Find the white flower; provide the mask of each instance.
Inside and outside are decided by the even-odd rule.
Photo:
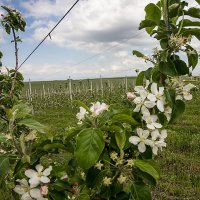
[[[157,128],[156,130],[155,130],[151,132],[152,140],[153,142],[151,144],[153,154],[157,155],[157,152],[160,147],[161,152],[162,151],[162,147],[166,147],[166,144],[164,140],[166,139],[167,135],[167,131],[165,130],[161,130],[160,134]],[[160,140],[157,140],[158,139]]]
[[[89,112],[85,111],[87,110],[82,107],[80,107],[80,112],[76,114],[77,119],[80,121],[84,119],[85,115],[86,114]]]
[[[186,85],[183,87],[183,98],[186,100],[191,100],[192,98],[192,94],[190,94],[190,90],[196,87],[196,86],[190,83]]]
[[[152,130],[156,129],[157,128],[162,128],[162,125],[161,124],[156,122],[158,118],[157,115],[145,115],[147,116],[143,116],[144,121],[147,123],[147,127]]]
[[[154,140],[154,141],[158,139],[162,141],[164,141],[166,139],[167,135],[167,131],[164,129],[165,130],[161,130],[160,134],[158,130],[159,129],[156,129],[151,132],[152,140]]]
[[[149,115],[150,113],[148,109],[149,108],[153,108],[155,106],[155,102],[154,101],[150,101],[146,100],[147,96],[148,96],[148,92],[141,86],[137,86],[136,91],[138,91],[138,92],[140,96],[135,98],[133,101],[136,105],[135,110],[134,108],[134,112],[139,112],[141,109],[142,114],[145,115]]]
[[[50,181],[50,179],[46,176],[49,176],[52,169],[52,166],[50,166],[46,169],[43,172],[44,167],[42,165],[38,164],[37,166],[36,164],[36,169],[37,171],[30,169],[29,169],[25,171],[25,174],[29,179],[30,177],[29,182],[30,184],[35,186],[35,187],[37,186],[41,183],[49,183]]]
[[[162,112],[164,112],[165,96],[164,98],[164,87],[161,87],[157,88],[157,83],[152,83],[151,86],[151,92],[153,93],[148,94],[147,98],[151,101],[155,102],[157,106],[158,109]]]
[[[146,146],[144,145],[149,145],[153,142],[151,140],[147,139],[149,135],[149,131],[148,130],[144,130],[140,128],[139,128],[135,131],[137,131],[138,136],[132,136],[129,138],[129,142],[135,145],[139,145],[138,146],[139,153],[140,152],[142,153],[146,151]]]
[[[97,103],[92,103],[92,107],[91,105],[90,110],[92,112],[92,116],[95,117],[102,113],[103,111],[108,110],[109,106],[104,103],[101,104],[100,102],[95,102]]]
[[[48,200],[47,198],[43,198],[42,193],[41,195],[40,189],[36,188],[34,188],[33,184],[32,186],[30,185],[29,187],[28,181],[25,179],[20,179],[22,180],[18,180],[16,181],[20,183],[20,185],[16,185],[14,189],[15,192],[21,195],[21,200],[31,200],[35,199],[40,200]]]
[[[166,143],[164,141],[158,140],[160,141],[153,141],[152,146],[151,144],[153,154],[157,155],[157,152],[160,147],[161,152],[162,151],[162,147],[166,147]]]

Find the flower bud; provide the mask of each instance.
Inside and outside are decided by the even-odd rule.
[[[134,93],[130,92],[127,93],[127,98],[130,99],[130,100],[135,98],[136,97]]]
[[[41,186],[40,191],[41,194],[43,195],[47,195],[48,193],[48,187],[46,186]]]

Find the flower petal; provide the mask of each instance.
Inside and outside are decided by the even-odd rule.
[[[146,139],[149,135],[149,131],[148,130],[144,130],[143,133],[143,137]]]
[[[20,180],[19,179],[15,180],[20,183],[20,185],[24,187],[28,187],[29,185],[28,186],[28,181],[24,178]]]
[[[140,142],[138,146],[138,148],[139,152],[144,153],[146,151],[146,147],[144,143],[145,142]]]
[[[33,200],[28,192],[24,194],[23,194],[21,198],[21,200]]]
[[[166,130],[162,130],[161,133],[160,138],[163,139],[167,138],[167,131]]]
[[[155,130],[151,132],[152,140],[156,140],[160,135],[158,129]]]
[[[52,166],[49,166],[48,168],[43,171],[43,175],[45,176],[49,176],[52,170]]]
[[[26,188],[21,186],[22,185],[16,185],[14,189],[15,192],[21,195],[27,192],[25,192],[26,190]]]
[[[30,196],[37,199],[42,197],[41,192],[40,194],[40,189],[34,188],[30,190]]]
[[[140,142],[140,138],[136,136],[132,136],[129,138],[129,142],[135,145],[136,145]]]
[[[144,90],[146,89],[142,86],[135,86],[134,90],[137,92],[139,92],[143,90]]]
[[[36,167],[36,169],[39,173],[43,171],[44,167],[40,164],[39,164],[37,165],[36,165],[35,169]]]
[[[156,127],[152,124],[147,124],[147,127],[152,130],[156,129],[154,128]]]
[[[186,85],[183,87],[183,90],[185,90],[189,92],[190,90],[196,87],[196,86],[190,83]]]
[[[150,114],[149,110],[144,106],[142,106],[141,111],[144,117],[145,116],[149,116]]]
[[[49,183],[50,181],[50,179],[48,177],[44,176],[43,175],[40,179],[41,182],[45,183]]]
[[[157,95],[158,94],[157,83],[152,83],[151,88],[151,92],[155,95]]]
[[[155,103],[156,99],[156,96],[154,94],[150,93],[150,95],[149,93],[147,97],[150,101],[154,101]]]
[[[142,103],[142,101],[141,97],[137,97],[132,101],[136,104],[138,104]]]
[[[159,87],[159,94],[162,95],[164,94],[164,87]]]
[[[184,93],[183,96],[185,100],[192,100],[192,94],[188,93]]]
[[[140,95],[143,101],[144,100],[145,100],[148,94],[146,90],[142,90],[141,92],[140,90]]]
[[[136,112],[139,112],[141,107],[141,104],[137,104],[139,105],[136,105],[135,109],[132,111]]]
[[[154,155],[157,155],[158,147],[154,145],[152,148],[152,151]]]
[[[29,178],[29,182],[32,186],[32,188],[38,186],[40,183],[40,178],[39,177],[35,177],[30,179]]]
[[[156,105],[155,102],[151,101],[145,101],[144,104],[147,108],[152,108]]]
[[[29,178],[32,178],[37,176],[37,172],[35,170],[29,169],[25,171],[25,175]]]
[[[153,125],[157,128],[162,128],[162,125],[159,123],[154,122]]]
[[[162,112],[164,112],[164,105],[163,101],[159,100],[157,102],[157,108]]]

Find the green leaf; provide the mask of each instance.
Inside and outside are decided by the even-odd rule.
[[[54,190],[55,191],[50,192],[50,194],[49,194],[53,200],[65,200],[66,198],[65,194],[63,194],[65,193],[60,191],[58,192]]]
[[[77,199],[78,200],[90,200],[90,196],[87,194],[80,194]]]
[[[28,105],[24,103],[19,103],[21,104],[14,105],[12,109],[12,113],[15,113],[15,119],[23,118],[27,116],[32,110]]]
[[[66,149],[66,148],[63,144],[59,143],[51,143],[53,144],[48,144],[44,145],[43,149],[46,151],[53,149]]]
[[[43,125],[36,121],[37,120],[31,119],[24,119],[20,121],[16,124],[20,125],[24,125],[30,128],[31,129],[35,130],[41,133],[45,133],[47,128],[45,128],[47,127]]]
[[[7,174],[8,173],[10,168],[9,159],[4,157],[0,157],[0,182],[1,184],[3,180],[4,182],[4,179]]]
[[[143,55],[145,54],[143,54],[140,52],[136,50],[134,50],[132,51],[133,55],[134,55],[140,58],[146,57]]]
[[[174,63],[176,70],[177,71],[179,76],[189,74],[189,68],[188,68],[186,63],[184,61],[180,60],[175,60]]]
[[[169,11],[171,19],[172,18],[177,17],[179,13],[180,5],[179,3],[174,3],[176,4],[171,4],[173,5],[169,6]]]
[[[165,96],[167,100],[167,102],[169,102],[171,106],[172,108],[174,104],[175,104],[176,92],[174,89],[169,89],[167,90],[166,88],[165,92]]]
[[[192,7],[187,10],[189,11],[185,11],[184,14],[187,15],[188,15],[195,18],[200,18],[200,9],[198,8]]]
[[[160,175],[156,168],[152,165],[153,164],[149,162],[144,160],[135,160],[135,163],[134,163],[136,167],[137,167],[142,171],[147,173],[153,177],[157,182],[160,177]]]
[[[103,133],[98,129],[89,128],[81,131],[77,137],[77,141],[76,150],[75,154],[78,162],[81,167],[85,169],[88,169],[94,165],[98,160],[104,148],[105,142],[104,143]]]
[[[159,68],[160,72],[164,74],[164,75],[173,76],[177,76],[177,72],[175,67],[173,63],[174,62],[165,62],[161,61],[159,64]]]
[[[180,21],[178,26],[180,27],[181,25],[182,24],[182,27],[188,27],[188,26],[200,26],[200,22],[199,21],[192,21],[188,19],[185,19]],[[182,23],[183,23],[183,24]]]
[[[141,71],[138,75],[136,79],[136,84],[135,82],[136,86],[143,86],[143,81],[145,73],[144,71]]]
[[[168,46],[168,39],[162,39],[161,38],[160,43],[162,49],[166,49]]]
[[[143,20],[140,22],[139,29],[140,30],[144,28],[146,28],[153,27],[153,28],[157,25],[156,22],[152,21],[154,20],[147,19],[145,20]],[[152,31],[153,30],[149,31],[148,32],[148,33]]]
[[[125,132],[116,132],[115,135],[116,142],[120,150],[124,150],[123,149],[126,143],[126,136]]]
[[[159,24],[161,17],[161,12],[160,8],[156,5],[152,3],[148,4],[145,8],[146,14],[145,19],[151,20],[155,22],[157,23],[155,24]]]
[[[133,126],[137,126],[138,124],[138,122],[131,116],[124,114],[117,114],[113,116],[113,121],[116,122],[125,123],[129,124]]]
[[[134,183],[132,187],[132,192],[135,200],[152,200],[151,194],[150,190],[148,186],[141,182],[137,182],[139,183]]]
[[[151,73],[153,68],[149,67],[151,68],[149,68],[145,71],[145,75],[144,73],[146,79],[149,80],[151,80]]]
[[[194,49],[189,45],[188,46],[187,44],[186,49],[188,60],[188,64],[190,68],[191,66],[193,70],[194,70],[198,63],[198,58],[199,60],[198,55],[198,54],[196,50]]]
[[[199,41],[200,39],[200,29],[198,28],[193,28],[185,29],[183,28],[181,32],[183,36],[189,37],[187,36],[194,35]]]
[[[170,122],[171,123],[178,119],[183,114],[185,110],[185,103],[181,100],[176,100],[176,101],[173,107],[172,114]]]
[[[69,183],[61,180],[57,180],[56,182],[51,185],[58,191],[65,191],[69,185]]]

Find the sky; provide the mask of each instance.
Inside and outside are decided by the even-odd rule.
[[[59,25],[51,35],[25,63],[20,70],[24,76],[25,80],[30,79],[34,81],[41,80],[67,80],[69,76],[73,79],[78,79],[106,77],[136,76],[135,69],[144,70],[151,66],[140,59],[132,55],[132,50],[138,50],[142,52],[146,55],[151,55],[152,49],[158,45],[157,40],[148,36],[143,30],[138,30],[139,23],[145,16],[144,7],[151,2],[156,3],[158,0],[80,0],[70,13]],[[76,0],[0,0],[0,4],[13,7],[20,11],[27,22],[26,31],[18,34],[23,42],[19,44],[19,63],[22,63],[25,59],[54,26],[63,16]],[[0,48],[4,55],[3,62],[4,66],[13,68],[15,63],[14,50],[13,44],[11,43],[12,35],[6,35],[0,26]],[[191,44],[200,51],[200,42],[194,39]],[[190,6],[198,5],[194,0],[189,0]],[[196,69],[194,74],[200,74],[200,69]],[[0,13],[4,13],[1,8]]]

